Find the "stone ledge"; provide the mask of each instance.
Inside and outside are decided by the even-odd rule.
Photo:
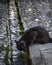
[[[30,50],[30,57],[31,55],[33,65],[52,65],[52,43],[48,43],[46,44],[42,44],[44,45],[38,44],[39,45],[35,44],[37,45],[33,45],[29,48]]]

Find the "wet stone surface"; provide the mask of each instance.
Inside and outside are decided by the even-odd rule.
[[[52,43],[48,43],[46,44],[42,44],[44,45],[38,44],[40,45],[34,45],[30,47],[30,53],[32,60],[33,65],[52,65],[52,59],[51,61],[52,57]]]

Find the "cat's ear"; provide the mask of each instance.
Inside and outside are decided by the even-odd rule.
[[[20,42],[16,40],[15,39],[15,43],[18,44]]]

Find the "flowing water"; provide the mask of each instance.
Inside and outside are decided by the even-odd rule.
[[[32,0],[34,1],[30,0],[22,0],[20,1],[22,2],[18,1],[20,12],[22,19],[23,25],[24,23],[25,30],[26,30],[34,26],[38,26],[36,25],[42,26],[48,30],[50,34],[51,38],[52,36],[51,37],[52,33],[52,31],[51,33],[52,29],[52,1],[50,0],[44,0],[46,1],[41,0],[37,1],[39,0]],[[0,48],[3,44],[5,47],[8,43],[7,39],[8,41],[6,34],[6,24],[8,20],[8,16],[10,15],[9,19],[11,22],[11,27],[10,25],[11,28],[12,33],[11,31],[11,37],[13,45],[12,47],[14,51],[13,52],[13,58],[17,58],[16,57],[19,52],[16,47],[16,45],[14,41],[14,40],[18,40],[20,38],[19,34],[19,30],[17,17],[16,14],[17,16],[16,12],[16,8],[14,2],[14,0],[12,0],[10,1],[9,10],[7,4],[6,5],[2,3],[0,3]],[[0,65],[4,65],[3,61],[5,53],[2,49],[0,50],[2,50],[0,54]],[[8,13],[9,11],[9,15]]]

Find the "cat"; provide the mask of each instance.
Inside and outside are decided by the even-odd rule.
[[[52,39],[51,39],[47,30],[40,26],[37,26],[33,27],[26,31],[25,32],[19,40],[20,41],[15,40],[16,46],[17,44],[17,47],[20,51],[23,50],[28,47],[32,45],[33,44],[37,43],[41,44],[50,43],[48,42],[52,43]]]

